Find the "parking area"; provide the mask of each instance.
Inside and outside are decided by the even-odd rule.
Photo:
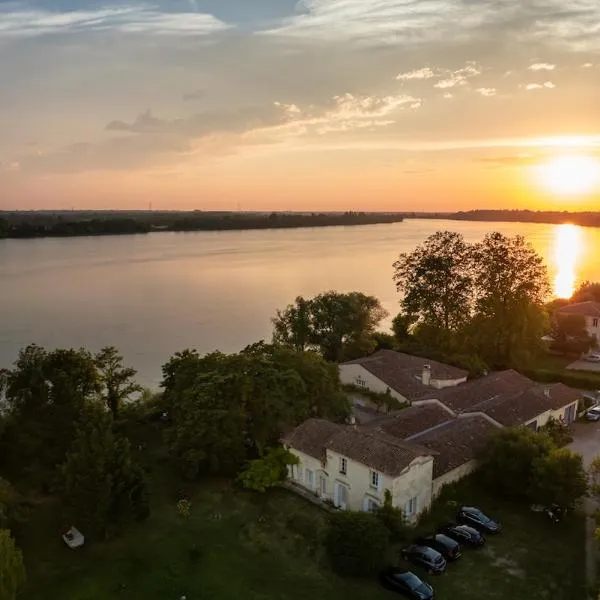
[[[578,360],[565,367],[566,369],[571,370],[586,371],[591,372],[600,373],[600,362],[594,362],[583,360]]]
[[[600,422],[590,422],[583,421],[572,424],[570,429],[573,441],[568,447],[575,452],[580,453],[583,457],[585,467],[588,468],[591,463],[596,456],[600,455]]]

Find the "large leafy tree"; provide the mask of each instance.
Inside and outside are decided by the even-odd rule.
[[[133,460],[129,442],[115,431],[113,419],[103,408],[96,406],[85,410],[77,425],[76,437],[61,467],[61,476],[59,490],[70,515],[84,529],[98,535],[108,535],[116,526],[130,518],[143,519],[149,514],[147,490],[143,471],[139,465]]]
[[[99,373],[102,386],[102,394],[105,400],[107,406],[116,420],[121,407],[133,394],[142,392],[143,388],[135,382],[134,378],[137,372],[134,368],[123,366],[123,358],[115,347],[105,347],[96,355],[95,360]]]
[[[85,406],[95,401],[100,388],[97,370],[92,355],[84,350],[60,349],[49,352],[36,345],[30,345],[21,351],[12,369],[4,370],[0,375],[0,395],[3,391],[6,415],[0,450],[6,470],[16,478],[28,478],[33,483],[50,484],[56,465],[61,462],[73,438],[74,425]]]
[[[480,243],[474,245],[471,252],[475,286],[475,318],[473,331],[479,351],[488,364],[495,367],[506,367],[521,363],[540,349],[540,340],[547,325],[543,308],[543,303],[550,291],[547,270],[542,258],[522,236],[508,236],[496,232],[486,235]]]
[[[588,351],[594,343],[588,333],[586,327],[585,317],[577,314],[561,314],[559,313],[554,315],[551,322],[552,328],[551,334],[553,339],[551,346],[551,350],[568,354],[579,354]]]
[[[572,452],[566,448],[560,448],[553,451],[546,456],[539,457],[533,462],[532,485],[532,497],[535,501],[548,505],[555,503],[564,508],[572,508],[588,491],[588,477],[583,465],[582,456]]]
[[[553,443],[549,435],[543,432],[537,432],[525,427],[497,429],[482,449],[478,458],[479,462],[479,473],[484,483],[488,488],[505,496],[523,499],[529,498],[533,481],[534,465],[549,456],[554,448]]]
[[[290,349],[258,343],[245,349],[241,353],[232,355],[213,353],[200,358],[197,354],[187,351],[178,354],[165,365],[163,385],[173,423],[169,436],[170,451],[187,477],[194,478],[203,472],[230,473],[237,471],[248,457],[258,455],[277,442],[281,433],[285,428],[296,425],[310,416],[319,416],[336,420],[345,420],[349,411],[348,401],[342,392],[337,367],[313,352],[296,352]]]
[[[571,298],[571,302],[577,303],[580,302],[591,301],[600,302],[600,282],[592,282],[587,280],[582,282]]]
[[[15,600],[19,589],[25,580],[25,571],[22,553],[16,546],[8,530],[4,529],[0,529],[0,600]]]
[[[388,315],[377,298],[357,292],[343,293],[330,291],[318,295],[311,299],[297,298],[295,303],[278,312],[273,320],[274,329],[273,336],[274,343],[299,351],[311,349],[320,351],[326,360],[337,361],[352,357],[357,354],[367,354],[374,349],[375,344],[371,337],[379,323]]]
[[[473,276],[469,245],[465,241],[461,234],[448,231],[439,231],[428,238],[411,252],[400,254],[394,265],[394,280],[401,295],[401,305],[404,323],[414,322],[439,332],[441,337],[462,327],[469,318],[473,295]]]

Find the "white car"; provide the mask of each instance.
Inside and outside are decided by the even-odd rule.
[[[591,421],[599,421],[600,419],[600,406],[595,406],[591,408],[586,412],[586,420]]]
[[[596,352],[591,354],[590,354],[585,357],[585,360],[591,362],[600,362],[600,353]]]

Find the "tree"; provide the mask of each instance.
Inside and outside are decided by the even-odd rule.
[[[17,502],[17,496],[15,491],[11,484],[6,480],[0,477],[0,529],[10,528],[11,522]]]
[[[478,456],[479,466],[479,474],[484,484],[491,490],[508,497],[526,499],[530,497],[534,467],[538,460],[548,457],[554,448],[553,444],[549,436],[542,432],[537,432],[525,427],[499,429],[492,434]]]
[[[110,415],[98,407],[89,407],[83,414],[78,424],[75,440],[61,468],[60,493],[72,519],[83,524],[86,529],[96,534],[106,536],[118,525],[130,518],[141,520],[149,515],[149,506],[145,479],[143,471],[132,459],[129,441],[115,432],[113,420]]]
[[[325,548],[333,569],[340,575],[357,577],[374,575],[385,563],[389,549],[389,535],[383,522],[372,512],[364,512],[342,511],[331,515],[329,519],[325,539]]]
[[[25,580],[25,570],[21,551],[17,548],[8,530],[4,529],[0,529],[0,600],[15,600],[19,589]]]
[[[195,478],[204,472],[233,474],[249,458],[259,456],[268,448],[278,442],[283,429],[295,426],[312,416],[343,422],[350,413],[349,402],[341,387],[337,365],[327,362],[315,352],[297,352],[289,348],[259,343],[245,348],[241,353],[230,355],[211,353],[201,358],[192,353],[182,354],[171,359],[165,367],[163,385],[169,404],[173,425],[169,433],[170,450],[186,477]]]
[[[394,318],[392,322],[392,330],[396,341],[402,343],[409,339],[411,335],[411,329],[414,325],[414,317],[409,316],[400,312]]]
[[[582,456],[572,452],[566,448],[562,448],[554,450],[546,456],[538,456],[533,463],[532,499],[546,505],[556,504],[564,508],[572,508],[587,493],[588,485],[586,472],[583,465]]]
[[[132,394],[144,391],[142,387],[133,381],[133,379],[137,373],[135,369],[123,366],[123,358],[115,347],[104,347],[95,357],[97,367],[99,371],[101,383],[103,387],[103,396],[107,406],[116,420],[118,413],[121,406]]]
[[[552,319],[552,334],[553,341],[550,347],[553,350],[567,354],[580,354],[589,351],[593,343],[592,339],[587,332],[585,318],[584,316],[576,314],[555,314]]]
[[[47,486],[53,478],[56,466],[61,463],[73,439],[75,423],[86,405],[95,403],[100,389],[97,370],[92,355],[85,350],[59,349],[49,352],[36,345],[30,345],[21,351],[12,369],[5,370],[0,378],[0,394],[4,393],[5,414],[4,429],[0,446],[0,454],[6,458],[4,465],[11,478],[29,479],[30,484]]]
[[[576,303],[590,301],[600,302],[600,282],[592,282],[587,280],[582,282],[570,299],[572,303]]]
[[[249,461],[244,470],[240,473],[238,477],[243,486],[247,489],[263,492],[275,486],[286,479],[288,465],[297,465],[299,462],[298,458],[286,449],[280,446],[268,448],[261,458]]]
[[[471,333],[484,360],[493,367],[506,367],[522,364],[540,349],[542,336],[546,325],[543,303],[550,290],[547,271],[542,258],[522,236],[508,237],[495,231],[485,236],[482,242],[475,244],[471,252],[475,287],[475,318],[472,324]]]
[[[311,349],[320,351],[326,360],[338,362],[357,352],[368,353],[373,351],[375,344],[371,337],[379,323],[387,316],[378,299],[358,292],[342,293],[329,291],[308,300],[301,297],[296,298],[295,304],[290,305],[282,311],[278,311],[274,319],[273,343],[299,351]]]
[[[469,246],[460,234],[448,231],[439,231],[428,238],[411,252],[401,254],[394,264],[394,281],[398,290],[402,296],[401,301],[402,313],[408,321],[424,324],[442,333],[459,330],[469,318],[473,295],[473,277]]]

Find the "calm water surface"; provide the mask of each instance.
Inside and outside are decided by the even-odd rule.
[[[160,366],[176,351],[193,346],[203,353],[217,349],[231,353],[254,341],[270,338],[270,319],[277,309],[293,301],[297,295],[313,295],[325,290],[360,291],[377,296],[391,313],[396,314],[398,300],[392,280],[392,264],[399,252],[410,250],[427,236],[442,228],[461,232],[468,241],[476,241],[492,230],[524,235],[546,259],[557,295],[567,296],[578,282],[585,279],[600,280],[600,229],[517,223],[479,223],[433,220],[408,220],[403,223],[353,227],[234,232],[160,233],[137,236],[26,240],[0,240],[0,367],[12,364],[20,348],[32,342],[48,347],[86,347],[94,351],[105,345],[116,345],[129,363],[139,369],[139,381],[154,388],[160,379]]]

